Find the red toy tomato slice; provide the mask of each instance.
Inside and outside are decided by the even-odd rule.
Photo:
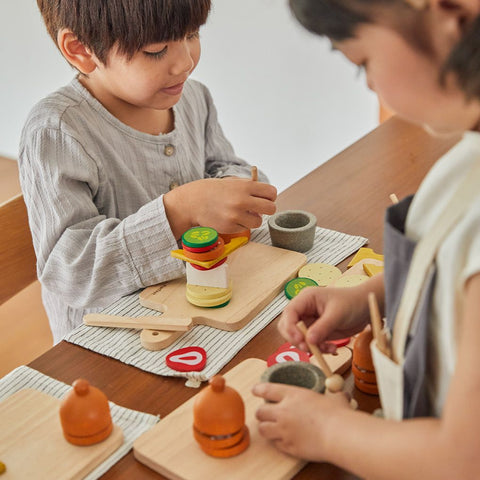
[[[197,371],[203,370],[206,364],[207,358],[206,351],[200,347],[192,346],[179,349],[168,354],[166,358],[166,362],[167,366],[174,370],[182,372]]]

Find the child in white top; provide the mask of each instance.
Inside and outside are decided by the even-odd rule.
[[[147,286],[181,276],[184,272],[183,263],[170,257],[170,250],[178,248],[177,242],[184,230],[197,225],[210,226],[225,234],[260,226],[261,215],[275,212],[276,188],[265,183],[266,177],[260,173],[260,182],[249,181],[250,168],[246,162],[236,157],[218,122],[215,107],[206,86],[188,79],[198,62],[200,54],[199,27],[206,22],[211,0],[69,1],[37,0],[49,32],[63,56],[80,73],[71,83],[41,101],[30,113],[22,134],[19,163],[22,188],[29,215],[44,303],[48,314],[55,342],[81,323],[84,314],[104,307],[119,297]]]
[[[304,389],[277,384],[258,384],[253,392],[269,401],[257,410],[260,433],[286,453],[313,461],[328,461],[367,479],[477,479],[480,466],[477,437],[480,426],[480,352],[480,190],[463,216],[442,243],[436,259],[436,276],[428,316],[429,328],[427,381],[432,408],[429,415],[400,422],[381,419],[350,408],[348,400],[344,394],[318,395]],[[291,7],[300,22],[310,30],[330,38],[334,47],[354,63],[365,68],[368,84],[387,106],[405,118],[441,133],[466,132],[462,141],[434,165],[412,201],[405,223],[405,236],[416,242],[426,235],[472,167],[480,163],[480,68],[480,3],[470,0],[426,0],[410,5],[400,0],[384,1],[330,0],[290,0]],[[329,352],[325,340],[345,337],[361,331],[369,321],[367,293],[374,292],[383,311],[385,292],[384,275],[378,275],[359,286],[347,289],[323,288],[307,288],[293,299],[282,314],[279,325],[280,331],[287,340],[306,349],[305,339],[295,326],[301,319],[308,325],[307,340]]]

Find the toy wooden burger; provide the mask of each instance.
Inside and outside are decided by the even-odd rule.
[[[365,393],[372,395],[378,395],[378,389],[375,371],[370,349],[370,344],[372,340],[373,336],[371,329],[367,328],[356,337],[353,348],[352,367],[352,372],[354,376],[354,381],[356,388]]]
[[[194,437],[204,452],[215,457],[230,457],[240,454],[249,446],[250,440],[248,428],[245,424],[245,409],[243,400],[236,390],[225,385],[225,380],[220,374],[210,378],[209,385],[197,395],[193,409],[194,418],[193,427]]]
[[[77,379],[73,384],[73,388],[64,398],[61,403],[60,410],[60,418],[64,436],[66,440],[73,444],[84,446],[91,445],[105,440],[111,433],[113,429],[113,425],[111,417],[110,409],[106,395],[96,387],[89,385],[88,381],[83,379]]]
[[[247,231],[241,232],[225,240],[214,228],[199,226],[188,229],[182,236],[182,248],[171,252],[172,256],[186,262],[186,298],[192,304],[199,307],[212,308],[226,307],[232,297],[232,286],[228,272],[227,258],[230,253],[248,242]]]

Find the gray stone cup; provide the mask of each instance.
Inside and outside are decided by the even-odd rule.
[[[315,216],[308,212],[300,210],[286,210],[288,211],[278,212],[269,218],[268,223],[271,240],[273,246],[300,252],[305,252],[311,249],[313,245],[317,220]]]
[[[325,389],[325,375],[319,368],[312,364],[306,362],[288,361],[287,362],[277,363],[267,368],[262,375],[260,379],[261,382],[281,383],[306,388],[315,391],[319,393],[323,393]]]

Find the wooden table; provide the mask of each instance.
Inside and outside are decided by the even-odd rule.
[[[394,192],[399,198],[416,191],[419,183],[435,160],[455,143],[457,138],[431,138],[422,130],[397,119],[393,118],[294,184],[280,195],[277,204],[279,210],[301,209],[314,213],[317,217],[319,226],[369,238],[369,246],[377,252],[382,252],[382,237],[384,209],[390,204],[389,195]],[[163,417],[194,395],[198,390],[184,387],[185,380],[158,376],[124,364],[118,361],[65,342],[61,342],[29,365],[50,376],[70,384],[78,377],[85,377],[92,383],[103,390],[110,400],[125,407],[159,415]],[[265,359],[283,340],[276,330],[276,319],[239,352],[239,353],[221,372],[226,372],[243,360],[254,357]],[[103,479],[157,479],[163,477],[136,461],[131,452],[104,475]],[[301,479],[321,478],[326,479],[354,479],[353,475],[329,464],[309,464],[294,478]],[[364,394],[354,389],[351,374],[345,383],[359,403],[361,409],[371,411],[378,406],[378,399]],[[339,267],[344,270],[348,261],[344,261]],[[292,165],[303,160],[299,157],[293,160]]]

